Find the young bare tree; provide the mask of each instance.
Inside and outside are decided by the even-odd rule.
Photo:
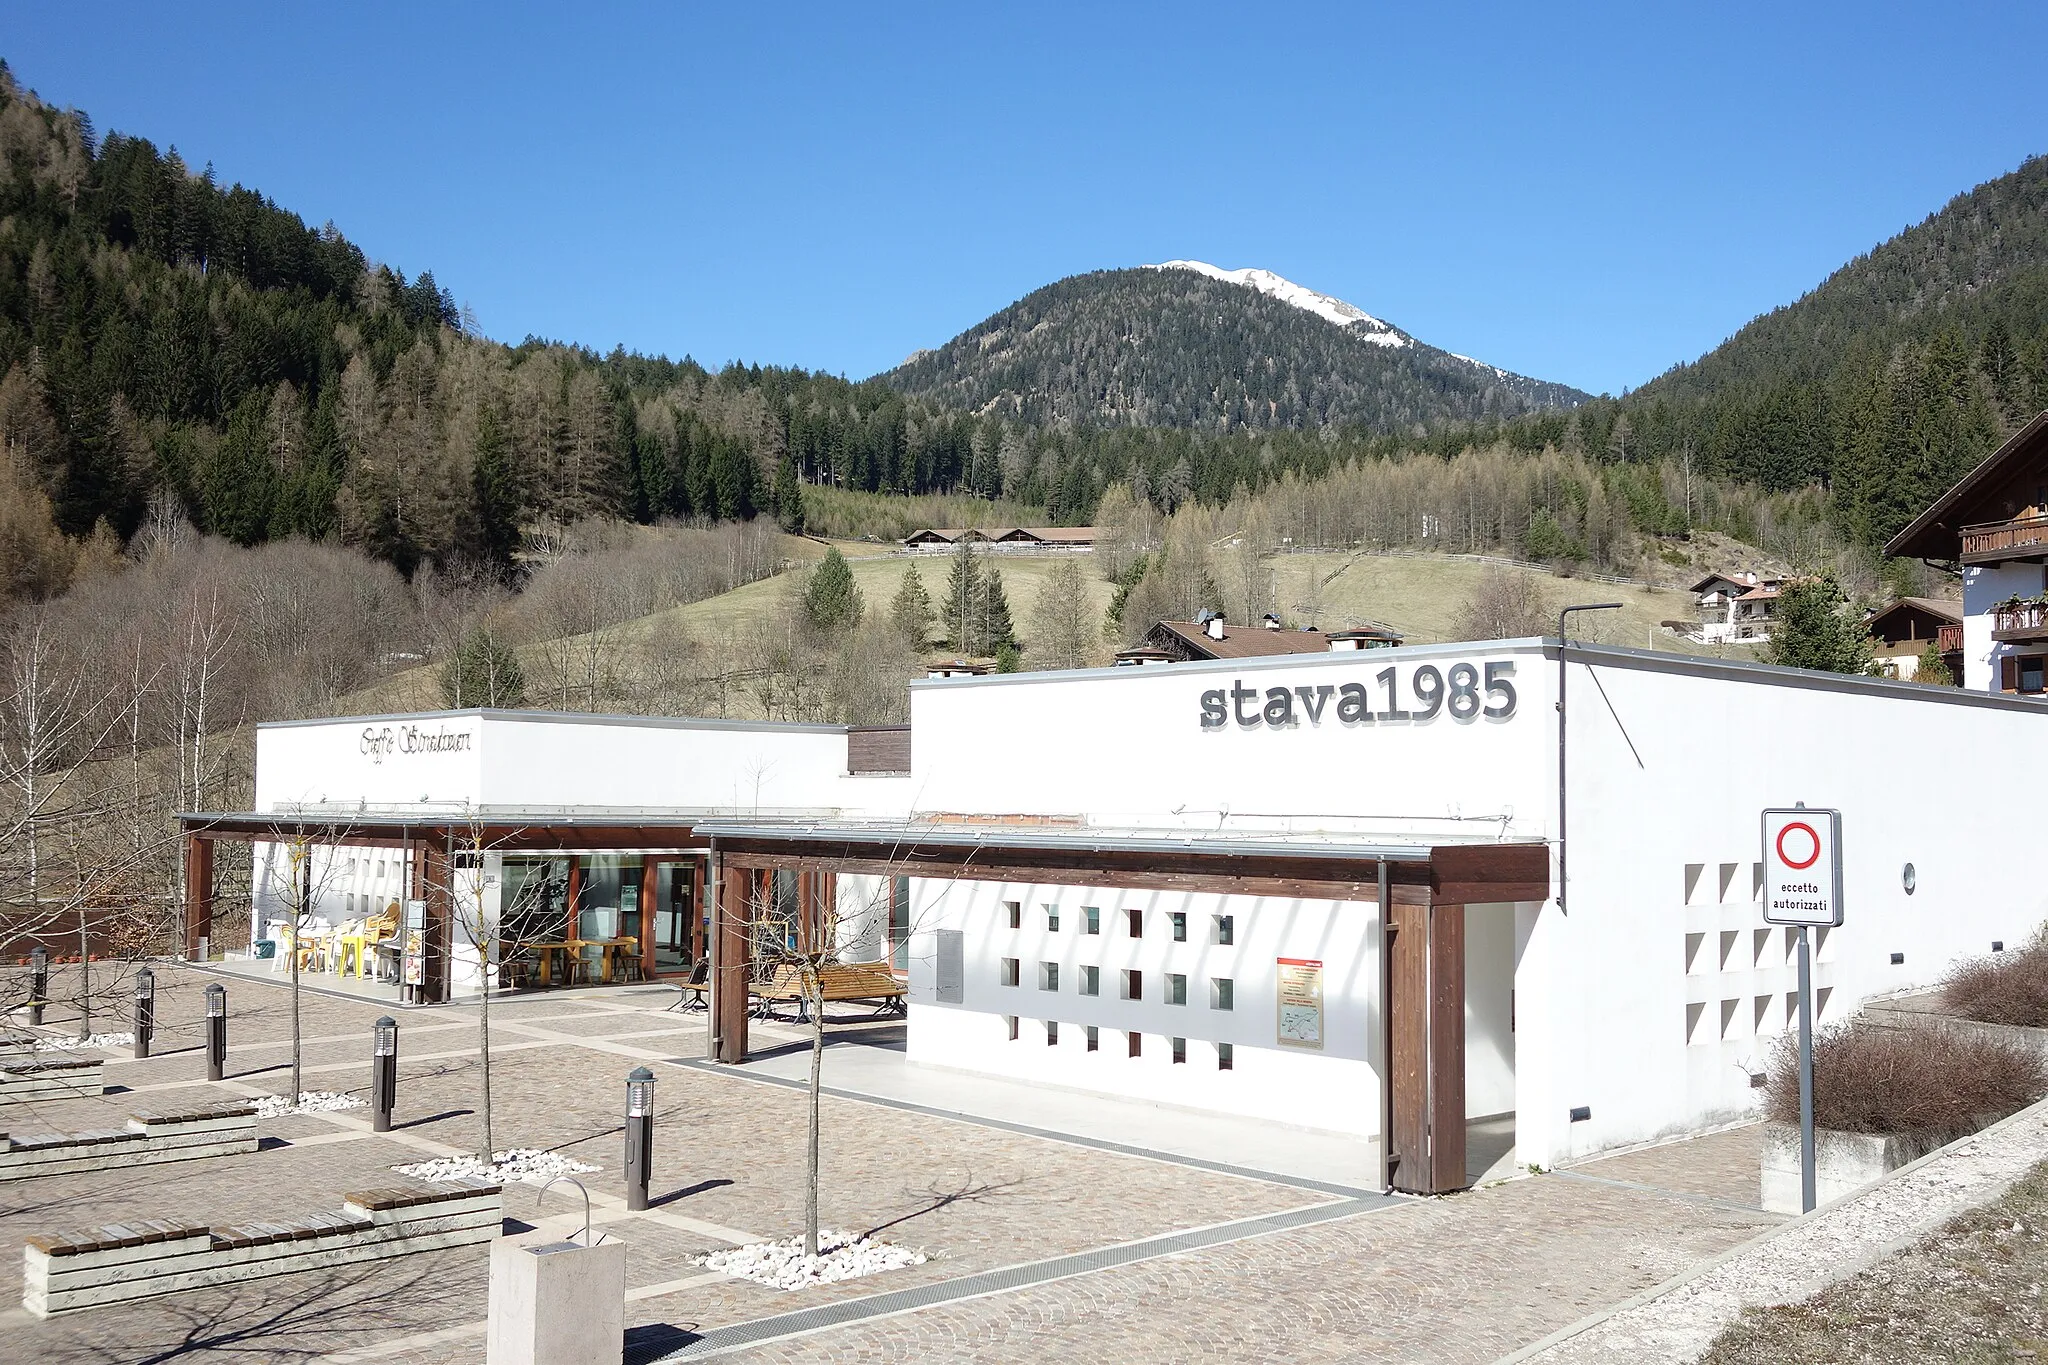
[[[1544,636],[1551,621],[1547,600],[1534,574],[1487,565],[1475,589],[1451,627],[1456,640],[1477,641]]]
[[[1099,634],[1098,615],[1091,601],[1087,582],[1074,556],[1058,559],[1042,585],[1032,609],[1031,657],[1035,666],[1056,669],[1081,668],[1088,663]]]

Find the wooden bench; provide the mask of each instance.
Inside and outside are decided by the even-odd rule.
[[[905,1012],[906,988],[884,963],[826,963],[817,968],[819,994],[825,1003],[868,1003],[876,1006],[876,1015]],[[779,1003],[807,1004],[802,967],[779,966],[767,981],[757,983],[750,993],[766,1007]]]

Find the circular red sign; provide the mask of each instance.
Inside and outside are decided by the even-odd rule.
[[[1794,870],[1802,870],[1813,865],[1818,858],[1821,850],[1821,843],[1817,833],[1812,826],[1800,821],[1795,821],[1783,826],[1775,842],[1777,855],[1786,866]],[[1803,861],[1794,859],[1787,853],[1784,842],[1787,835],[1795,830],[1804,832],[1811,842],[1811,851]]]

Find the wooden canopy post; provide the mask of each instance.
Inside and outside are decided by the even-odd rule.
[[[187,960],[196,960],[210,938],[215,904],[215,856],[214,839],[203,834],[187,833],[185,841],[183,947]]]
[[[712,932],[712,1020],[713,1060],[726,1063],[742,1063],[748,1055],[748,1018],[751,959],[750,944],[753,909],[752,891],[757,875],[755,869],[731,866],[719,861]]]
[[[451,859],[446,845],[429,838],[420,844],[424,908],[422,939],[423,963],[421,993],[426,1003],[445,1003],[450,997],[450,950],[452,912],[451,895]]]
[[[654,855],[644,855],[641,860],[641,877],[638,898],[638,938],[637,942],[641,979],[652,982],[656,978],[654,925],[656,915],[655,892],[658,882],[659,861]]]
[[[1392,1185],[1397,1189],[1423,1195],[1465,1188],[1466,1131],[1464,1057],[1464,907],[1412,896],[1391,905],[1388,1025],[1390,1037]]]

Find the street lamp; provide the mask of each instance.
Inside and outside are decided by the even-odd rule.
[[[1624,604],[1617,602],[1569,605],[1560,611],[1558,619],[1559,656],[1559,684],[1557,701],[1558,723],[1558,885],[1557,903],[1560,913],[1566,913],[1567,866],[1566,861],[1566,726],[1567,646],[1566,629],[1568,616],[1572,613],[1621,609]]]
[[[153,1023],[155,984],[153,971],[145,966],[137,970],[134,989],[133,1038],[133,1057],[140,1059],[149,1057]]]
[[[373,1132],[390,1131],[392,1110],[395,1106],[397,1043],[398,1024],[390,1015],[379,1017],[373,1026],[373,1059],[371,1085]]]
[[[628,1208],[631,1212],[647,1209],[650,1180],[654,1075],[645,1065],[634,1068],[627,1078],[627,1095],[625,1147],[625,1164]]]
[[[43,1023],[45,1006],[48,995],[48,971],[49,955],[47,949],[39,945],[30,952],[31,971],[30,992],[30,1024],[39,1026]]]
[[[222,1080],[226,1050],[226,991],[222,984],[216,982],[208,985],[205,991],[205,1008],[207,1031],[207,1079],[212,1082]]]

